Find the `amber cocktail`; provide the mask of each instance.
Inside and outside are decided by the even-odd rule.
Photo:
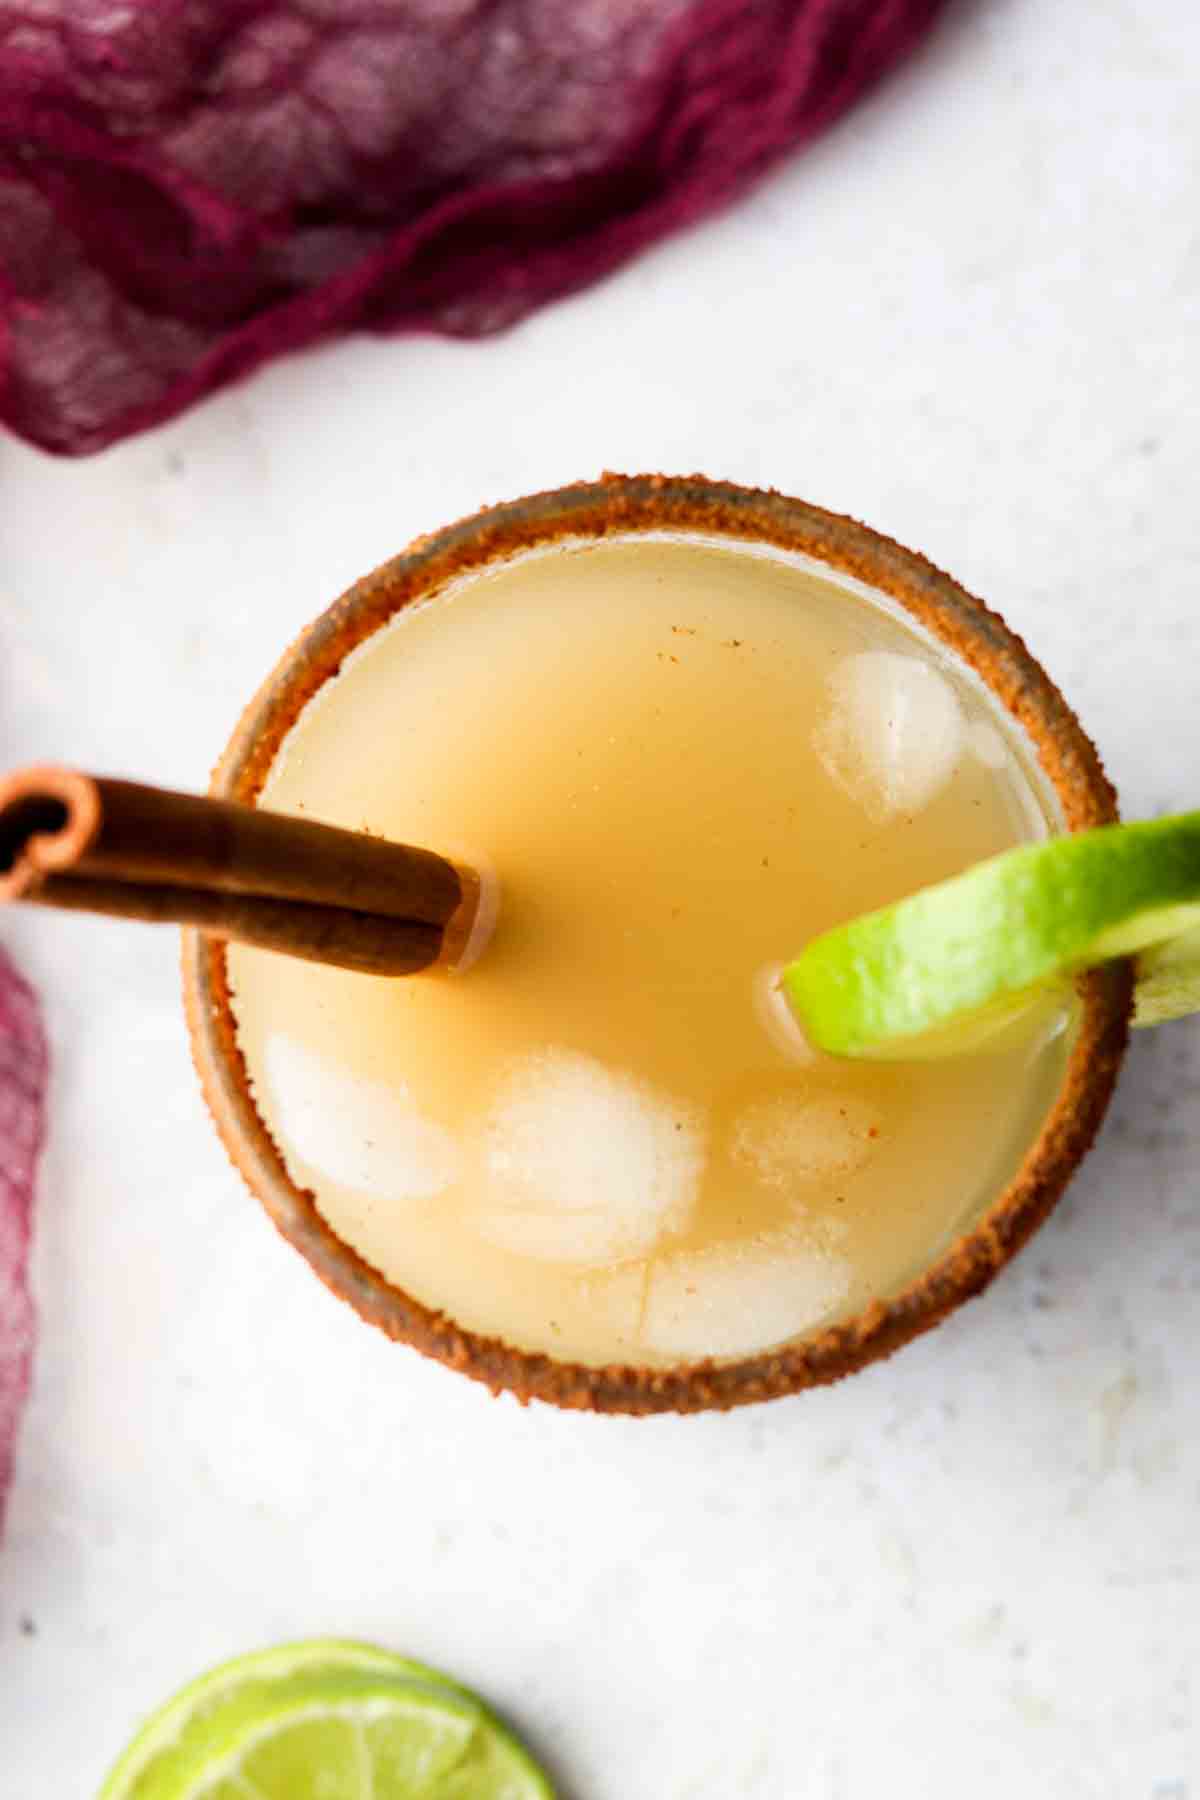
[[[898,1346],[980,1289],[1046,1214],[1093,1137],[1111,1090],[1124,1039],[1130,983],[1121,965],[1086,975],[1074,1000],[1037,1009],[977,1053],[928,1062],[869,1063],[816,1056],[789,1030],[772,971],[814,934],[1024,840],[1112,820],[1115,800],[1090,743],[1049,680],[1000,620],[927,563],[861,526],[791,500],[697,480],[611,479],[495,508],[422,541],[353,588],[299,641],[249,708],[215,776],[214,792],[418,845],[494,869],[503,899],[486,955],[469,973],[388,980],[189,935],[184,974],[197,1063],[222,1135],[251,1186],[324,1280],[376,1325],[490,1384],[563,1404],[635,1412],[733,1405],[833,1379]]]

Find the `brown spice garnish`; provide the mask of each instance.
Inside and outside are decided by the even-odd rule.
[[[468,936],[480,893],[478,877],[433,853],[234,801],[179,793],[54,766],[36,766],[0,777],[0,903],[18,901],[152,922],[186,923],[221,937],[378,976],[412,974],[454,956]]]

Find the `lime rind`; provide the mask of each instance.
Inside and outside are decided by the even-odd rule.
[[[298,1641],[229,1660],[192,1681],[152,1714],[115,1764],[101,1788],[97,1800],[175,1800],[206,1764],[281,1699],[326,1698],[334,1687],[349,1683],[361,1691],[373,1682],[384,1681],[444,1690],[488,1713],[483,1703],[454,1680],[420,1663],[356,1640],[327,1639]]]
[[[816,939],[783,971],[783,989],[806,1034],[819,1049],[846,1056],[942,1055],[970,1046],[968,1037],[1020,1010],[1031,996],[1057,990],[1078,970],[1116,956],[1137,953],[1200,923],[1200,812],[1155,821],[1107,827],[1009,851],[877,912],[854,919]]]

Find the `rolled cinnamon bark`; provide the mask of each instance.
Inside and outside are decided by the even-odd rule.
[[[478,872],[431,852],[255,807],[42,765],[0,778],[0,903],[16,900],[151,921],[196,925],[214,935],[366,973],[397,975],[456,966],[478,948],[482,887]]]

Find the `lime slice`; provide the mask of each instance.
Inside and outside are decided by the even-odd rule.
[[[1147,995],[1135,1022],[1150,1023],[1200,1006],[1200,812],[1160,820],[1100,828],[1007,852],[884,909],[852,920],[814,939],[782,973],[783,992],[808,1038],[817,1047],[846,1057],[909,1058],[958,1053],[986,1040],[1029,1007],[1063,995],[1074,972],[1112,958],[1151,950],[1138,964]]]
[[[436,1671],[370,1645],[340,1640],[317,1640],[278,1647],[228,1662],[190,1684],[154,1714],[116,1764],[100,1792],[99,1800],[255,1800],[306,1800],[409,1800],[550,1800],[550,1785],[519,1743],[476,1696]]]

